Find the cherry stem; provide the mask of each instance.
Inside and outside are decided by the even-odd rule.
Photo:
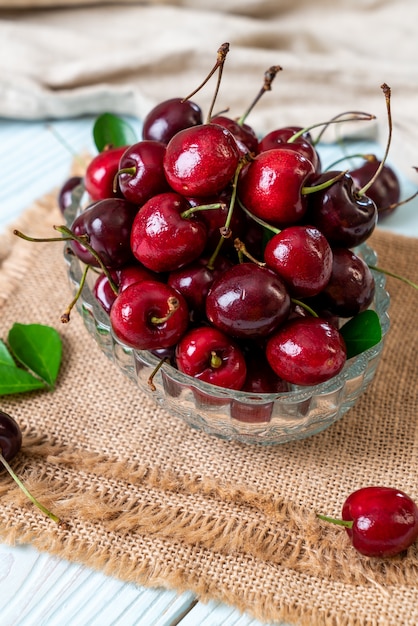
[[[66,238],[76,241],[92,254],[92,255],[96,260],[107,278],[110,286],[115,295],[118,295],[118,288],[113,279],[109,270],[105,265],[102,260],[100,256],[94,249],[85,239],[86,235],[78,236],[73,233],[68,227],[62,225],[60,226],[53,226],[54,229],[62,233],[67,236]]]
[[[186,219],[192,215],[196,212],[201,211],[220,209],[225,207],[226,205],[224,203],[220,202],[221,203],[215,203],[203,205],[200,205],[192,207],[186,210],[180,214],[180,217]]]
[[[239,162],[235,172],[232,184],[232,191],[227,216],[221,232],[221,236],[216,247],[207,264],[207,269],[213,270],[216,259],[225,240],[231,236],[231,232],[230,227],[236,200],[237,198],[237,184],[239,175],[244,165],[248,162],[247,157],[243,157]]]
[[[386,275],[399,280],[414,288],[418,290],[418,284],[417,284],[405,277],[393,272],[377,267],[378,266],[369,265],[370,269],[375,271]]]
[[[220,366],[221,368],[222,363],[222,359],[215,351],[211,351],[211,353],[210,366],[215,369],[219,369]]]
[[[336,182],[345,176],[350,170],[346,170],[340,172],[334,177],[320,184],[307,187],[303,187],[301,191],[302,195],[306,195],[320,191],[324,190],[330,187]]]
[[[259,261],[252,255],[248,251],[244,243],[237,237],[234,241],[234,246],[238,253],[239,261],[241,264],[244,256],[254,263],[260,267],[265,267],[267,263]]]
[[[291,302],[296,305],[298,305],[308,312],[308,313],[314,317],[318,318],[320,316],[311,307],[304,302],[295,298],[291,298]]]
[[[194,96],[209,80],[214,73],[219,69],[217,85],[215,91],[209,111],[208,117],[207,119],[209,124],[211,118],[214,105],[218,93],[222,75],[223,68],[225,61],[227,55],[229,51],[229,43],[223,43],[219,48],[217,52],[217,59],[215,64],[209,73],[199,86],[192,92],[186,97],[182,100],[183,102],[188,100]]]
[[[313,143],[313,145],[317,145],[322,137],[324,133],[331,124],[344,122],[359,121],[370,121],[376,119],[375,115],[366,112],[358,111],[346,111],[348,112],[341,113],[335,116],[328,121],[322,124],[317,124],[297,132],[296,134],[296,138],[304,133],[315,128],[315,127],[324,126]],[[350,117],[343,118],[343,116],[352,116]],[[294,135],[290,140],[294,140]]]
[[[68,306],[64,312],[61,316],[61,323],[68,323],[70,320],[70,315],[72,310],[76,304],[78,300],[81,295],[86,279],[88,271],[91,267],[90,265],[86,265],[83,271],[79,285],[75,295],[73,299]]]
[[[178,298],[174,297],[175,296],[170,296],[167,300],[167,304],[168,308],[167,312],[165,316],[161,317],[152,316],[150,320],[152,324],[159,325],[157,324],[162,324],[169,320],[173,313],[178,309],[180,304]]]
[[[137,173],[137,169],[136,165],[131,167],[121,168],[115,175],[113,179],[112,189],[113,193],[117,193],[118,187],[118,179],[121,174],[127,174],[133,176]]]
[[[418,196],[418,191],[417,191],[410,196],[398,202],[394,203],[391,204],[386,207],[378,207],[378,211],[379,213],[383,213],[387,211],[390,211],[411,201],[416,197]]]
[[[343,527],[351,529],[353,526],[353,520],[344,520],[327,516],[321,514],[317,514],[317,517],[322,520],[336,525],[343,526]]]
[[[73,236],[60,237],[38,238],[27,235],[16,229],[13,230],[13,234],[27,241],[32,242],[56,242],[69,241],[73,240]],[[83,247],[88,241],[88,237],[89,236],[85,235],[79,238],[83,240],[82,243]]]
[[[257,95],[246,111],[239,119],[237,122],[240,126],[242,126],[250,113],[266,91],[271,91],[271,86],[275,77],[280,70],[284,69],[280,66],[276,65],[277,66],[271,66],[264,74],[264,82],[262,87]]]
[[[335,166],[344,161],[357,158],[361,158],[370,163],[377,161],[377,158],[375,154],[368,154],[358,153],[354,154],[348,155],[341,157],[330,164],[324,169],[324,173],[326,171],[332,170]]]
[[[39,509],[48,517],[56,523],[60,525],[63,525],[59,517],[50,511],[35,498],[15,473],[7,461],[4,457],[0,447],[0,461],[18,486],[33,504]]]
[[[238,197],[238,203],[242,210],[252,219],[257,223],[275,234],[281,233],[281,229],[277,228],[266,222],[260,218],[252,214],[242,203]]]
[[[167,357],[163,357],[158,363],[151,373],[148,379],[147,383],[151,390],[151,391],[155,392],[156,391],[156,387],[153,381],[156,375],[164,363],[169,362],[169,360]]]

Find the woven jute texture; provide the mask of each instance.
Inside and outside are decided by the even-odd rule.
[[[24,434],[23,448],[12,464],[34,495],[69,523],[67,529],[59,528],[30,503],[4,472],[0,478],[0,539],[12,543],[30,543],[38,549],[95,568],[120,579],[146,585],[195,591],[201,600],[220,599],[264,621],[290,620],[303,626],[415,626],[418,622],[418,544],[402,555],[389,560],[369,559],[356,554],[343,529],[317,520],[316,512],[338,516],[345,497],[356,488],[373,484],[396,486],[417,499],[418,434],[417,403],[418,292],[399,281],[389,278],[391,327],[378,373],[367,393],[345,417],[326,431],[303,441],[272,447],[252,446],[220,440],[192,429],[154,404],[99,351],[76,312],[66,326],[59,319],[70,298],[61,243],[28,243],[8,233],[0,244],[0,334],[4,340],[13,322],[50,324],[59,330],[63,341],[63,360],[57,387],[54,392],[36,392],[0,398],[1,408],[18,419]],[[418,241],[378,231],[371,238],[382,267],[417,280]],[[51,224],[62,223],[53,193],[26,211],[18,226],[32,236],[56,235]]]

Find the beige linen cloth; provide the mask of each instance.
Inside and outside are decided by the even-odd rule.
[[[280,65],[284,69],[276,78],[272,92],[265,95],[248,120],[260,134],[284,124],[306,125],[324,121],[346,110],[363,110],[377,115],[377,123],[344,124],[344,132],[372,135],[385,144],[387,134],[386,111],[380,85],[385,82],[391,87],[394,130],[391,158],[409,176],[418,181],[418,177],[412,167],[418,165],[418,38],[416,32],[418,5],[416,0],[243,0],[191,0],[111,3],[91,0],[84,7],[81,0],[0,0],[0,116],[30,119],[55,118],[107,111],[144,116],[152,105],[165,98],[187,95],[199,84],[214,62],[218,46],[227,41],[231,46],[217,103],[217,110],[229,107],[230,115],[239,116],[244,112],[261,86],[264,71],[272,65]],[[214,90],[214,80],[195,97],[206,113]]]

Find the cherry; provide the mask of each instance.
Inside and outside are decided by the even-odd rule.
[[[245,123],[240,124],[238,121],[223,115],[217,115],[211,119],[211,123],[220,125],[229,130],[234,137],[240,149],[241,154],[244,155],[249,152],[255,155],[259,152],[258,138],[253,128]]]
[[[238,196],[240,201],[249,212],[270,224],[282,227],[293,224],[301,220],[307,209],[306,197],[301,193],[308,179],[315,171],[312,163],[298,152],[282,147],[259,153],[248,166],[243,168],[240,175],[238,185]]]
[[[367,486],[359,489],[350,494],[345,501],[342,508],[342,519],[340,520],[321,515],[317,515],[320,519],[344,526],[354,548],[360,553],[369,557],[392,557],[408,549],[418,538],[418,508],[414,501],[403,491],[391,487],[377,486]]]
[[[308,196],[308,211],[304,219],[308,223],[317,227],[325,236],[332,247],[346,247],[351,248],[361,244],[368,239],[374,230],[377,222],[377,211],[375,203],[365,195],[359,195],[354,182],[349,173],[345,172],[338,180],[325,189],[313,193]],[[338,172],[328,171],[310,179],[310,184],[316,186],[335,178]]]
[[[147,280],[158,280],[156,274],[145,268],[139,264],[126,266],[119,270],[111,272],[111,276],[120,293],[131,284]],[[96,298],[106,312],[109,313],[117,294],[115,293],[107,275],[103,271],[98,277],[94,283],[93,292]]]
[[[268,242],[265,248],[265,259],[267,266],[279,274],[286,284],[292,296],[298,298],[312,296],[322,291],[327,284],[331,276],[333,256],[331,248],[327,240],[316,227],[297,225],[287,227],[272,237]]]
[[[401,192],[399,179],[394,170],[389,165],[384,164],[379,174],[372,184],[367,190],[367,196],[375,202],[378,213],[378,218],[381,219],[391,214],[400,202]],[[356,186],[361,189],[369,182],[376,173],[382,162],[376,158],[368,160],[361,166],[349,172]]]
[[[119,188],[114,192],[114,180],[119,168],[119,160],[128,146],[123,147],[108,148],[96,155],[89,164],[86,169],[84,180],[85,188],[91,199],[96,201],[113,197],[120,197],[120,193]]]
[[[225,258],[218,255],[216,258],[213,269],[208,267],[208,258],[201,257],[192,263],[182,267],[170,273],[167,280],[167,284],[174,288],[182,294],[187,302],[191,318],[194,321],[204,318],[206,310],[206,298],[209,290],[215,279],[223,274],[227,268],[231,267],[231,262]]]
[[[270,365],[277,375],[289,382],[296,385],[317,385],[330,379],[341,371],[346,361],[346,350],[344,341],[338,330],[329,322],[319,317],[302,317],[291,319],[284,323],[268,340],[266,348],[266,355]]]
[[[325,287],[313,301],[312,305],[315,310],[324,310],[339,317],[352,317],[365,310],[371,305],[375,292],[375,282],[374,277],[369,267],[363,259],[347,248],[333,248],[333,254],[332,271],[330,279]]]
[[[287,290],[282,280],[276,273],[265,267],[261,267],[254,263],[241,263],[232,266],[216,279],[210,289],[206,299],[206,314],[209,321],[219,329],[233,337],[262,337],[271,334],[288,316],[290,309],[290,298]]]
[[[166,177],[172,189],[180,194],[188,196],[207,197],[222,191],[231,180],[237,168],[240,156],[240,151],[232,134],[225,128],[216,124],[209,123],[179,131],[168,143],[164,160],[164,168]]]
[[[163,166],[163,161],[165,153],[165,145],[161,142],[144,140],[132,145],[125,150],[120,159],[118,172],[116,178],[122,194],[129,201],[141,205],[153,196],[169,190],[169,187],[165,177]]]
[[[83,180],[81,176],[72,176],[63,184],[58,193],[57,199],[58,205],[62,214],[64,214],[66,210],[72,203],[72,194],[74,190],[77,187],[82,184]]]
[[[122,198],[108,198],[92,204],[76,217],[71,227],[71,231],[78,237],[87,236],[88,242],[100,258],[104,265],[111,269],[117,269],[132,261],[132,253],[130,247],[130,235],[133,221],[138,209],[135,205]],[[71,247],[74,253],[85,263],[96,267],[100,265],[91,252],[78,241],[71,241]]]
[[[219,330],[211,327],[201,326],[190,330],[181,338],[176,349],[176,362],[179,370],[188,375],[217,386],[238,390],[243,386],[246,376],[246,365],[244,355],[237,345],[225,334]]]
[[[15,473],[9,463],[20,451],[22,444],[22,433],[20,427],[13,417],[1,410],[0,411],[0,463],[23,492],[37,508],[53,521],[65,529],[67,527],[66,523],[61,521],[58,517],[39,502],[29,491]]]
[[[316,172],[320,172],[321,164],[319,155],[313,144],[311,136],[309,132],[303,133],[292,140],[295,135],[304,129],[290,125],[289,127],[279,128],[269,132],[259,141],[258,148],[258,152],[262,152],[280,147],[284,147],[288,149],[297,151],[310,161],[312,162]]]
[[[176,133],[183,129],[202,124],[202,113],[201,108],[197,104],[190,100],[184,100],[180,98],[172,98],[159,103],[149,111],[143,122],[142,135],[143,140],[154,140],[167,144]]]
[[[201,219],[193,214],[188,217],[182,215],[191,208],[185,197],[173,192],[167,192],[153,197],[142,206],[133,221],[130,240],[133,254],[144,266],[156,272],[169,272],[189,263],[198,258],[205,248],[207,236],[206,226]]]
[[[189,314],[186,302],[181,294],[167,285],[161,282],[150,280],[133,283],[119,293],[114,302],[110,311],[110,320],[114,334],[122,341],[133,348],[140,350],[152,350],[174,346],[180,339],[187,329],[189,322]]]

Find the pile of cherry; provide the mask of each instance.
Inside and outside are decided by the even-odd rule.
[[[141,140],[126,146],[107,145],[89,163],[82,181],[90,200],[71,225],[71,248],[86,266],[102,269],[94,289],[97,299],[109,314],[114,335],[132,348],[153,351],[183,372],[223,388],[258,392],[280,392],[292,385],[313,385],[329,380],[341,371],[347,359],[346,345],[340,331],[342,322],[370,308],[375,292],[374,274],[354,249],[368,239],[376,225],[379,211],[388,213],[399,201],[399,183],[394,171],[381,160],[369,156],[357,170],[321,170],[321,161],[310,130],[297,127],[276,128],[260,139],[246,122],[220,114],[203,121],[201,108],[191,99],[173,98],[155,105],[144,121]],[[71,190],[79,180],[73,178],[64,185],[58,198],[63,212],[71,201]],[[341,115],[334,122],[354,117]]]

